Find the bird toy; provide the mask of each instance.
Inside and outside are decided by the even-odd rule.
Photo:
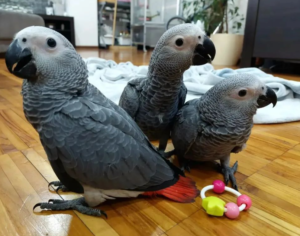
[[[244,195],[233,189],[229,187],[226,187],[223,181],[219,180],[215,180],[212,185],[207,186],[202,189],[200,194],[203,201],[202,202],[202,206],[205,210],[207,214],[215,216],[222,216],[225,212],[225,216],[231,219],[236,219],[239,215],[240,211],[247,210],[251,207],[252,203],[251,198],[246,195]],[[220,194],[224,192],[225,190],[237,196],[237,204],[230,202],[226,204],[224,201],[217,197],[213,196],[206,197],[205,194],[206,191],[211,189],[216,193]]]

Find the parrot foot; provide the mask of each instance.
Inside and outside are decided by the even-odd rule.
[[[51,186],[55,189],[55,190],[58,194],[59,189],[60,190],[63,192],[67,192],[69,191],[67,187],[66,187],[59,181],[53,181],[48,184],[48,188]],[[58,187],[56,188],[53,187]]]
[[[83,197],[80,198],[72,200],[67,200],[51,199],[47,202],[38,203],[33,207],[33,211],[36,207],[40,207],[42,209],[46,209],[56,211],[71,210],[75,210],[83,214],[89,215],[92,216],[100,216],[104,215],[107,219],[107,214],[103,211],[98,209],[90,208],[86,202],[85,201]]]
[[[186,171],[190,173],[191,169],[190,168],[190,164],[189,160],[184,159],[184,160],[179,161],[180,167],[180,168],[184,173]]]
[[[234,189],[238,191],[238,187],[236,181],[236,179],[234,175],[236,173],[238,165],[238,162],[236,161],[233,166],[234,167],[225,166],[225,165],[221,167],[222,174],[224,175],[225,184],[228,185],[229,180],[230,180]]]

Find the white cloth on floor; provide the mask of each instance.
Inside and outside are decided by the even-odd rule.
[[[234,74],[247,73],[255,75],[263,81],[276,92],[278,99],[277,105],[273,108],[272,104],[271,104],[264,108],[257,110],[257,113],[254,117],[254,123],[258,124],[277,123],[290,122],[300,120],[300,82],[283,79],[265,73],[259,69],[255,68],[231,69],[227,68],[215,70],[212,64],[206,64],[201,66],[191,66],[184,74],[183,79],[188,91],[186,101],[200,97],[209,89],[221,80],[229,77]],[[117,104],[118,104],[122,92],[128,81],[137,78],[146,78],[148,70],[148,66],[136,66],[129,62],[117,64],[115,61],[92,57],[85,59],[89,73],[89,81],[95,86],[107,97]]]

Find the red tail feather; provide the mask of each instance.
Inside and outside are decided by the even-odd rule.
[[[195,182],[189,178],[184,177],[180,176],[178,182],[177,180],[176,184],[165,189],[159,190],[160,191],[145,192],[141,195],[148,196],[152,196],[161,195],[175,201],[185,203],[194,202],[194,200],[198,195],[199,197],[199,191],[196,186]]]

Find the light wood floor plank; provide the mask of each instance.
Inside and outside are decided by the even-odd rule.
[[[34,204],[41,201],[38,195],[8,155],[7,154],[0,157],[0,165],[12,189],[16,191],[14,200],[12,199],[16,205],[13,214],[23,215],[20,213],[23,212],[28,216],[26,217],[17,219],[19,220],[23,227],[28,224],[33,226],[35,230],[42,234],[55,235],[66,235],[67,233],[62,226],[62,222],[59,222],[55,217],[55,215],[51,215],[48,217],[38,216],[31,210]],[[11,198],[12,194],[10,192],[5,192],[5,197]],[[0,200],[7,206],[7,204],[5,204],[3,199]],[[32,232],[31,226],[30,231]],[[30,235],[35,235],[31,233]]]
[[[21,150],[28,148],[28,147],[18,135],[8,126],[7,125],[4,118],[1,115],[0,118],[0,130],[7,138],[13,145],[16,149]]]
[[[5,89],[0,89],[0,96],[9,102],[10,106],[19,107],[17,108],[21,109],[23,105],[22,104],[21,96],[17,95],[16,97],[16,92],[13,90],[9,88]]]
[[[1,112],[0,110],[0,115],[4,121],[6,126],[10,128],[13,132],[17,134],[25,144],[29,147],[36,146],[40,144],[38,134],[30,124],[26,121],[25,121],[14,112],[11,110],[2,110]]]
[[[300,208],[280,198],[274,194],[270,194],[263,190],[246,183],[244,183],[240,185],[240,191],[244,194],[248,195],[252,199],[253,205],[254,206],[274,216],[298,227],[299,229],[300,225]]]
[[[12,220],[9,216],[4,205],[3,204],[1,200],[0,203],[0,213],[1,217],[0,222],[0,235],[18,235],[18,233],[14,225]]]
[[[0,154],[4,154],[17,151],[18,150],[7,137],[2,131],[0,127]]]
[[[300,195],[300,191],[292,188],[276,181],[273,179],[268,178],[260,174],[256,173],[248,178],[245,182],[265,191],[267,193],[276,195],[279,198],[292,204],[297,207],[300,207],[300,203],[299,199]]]

